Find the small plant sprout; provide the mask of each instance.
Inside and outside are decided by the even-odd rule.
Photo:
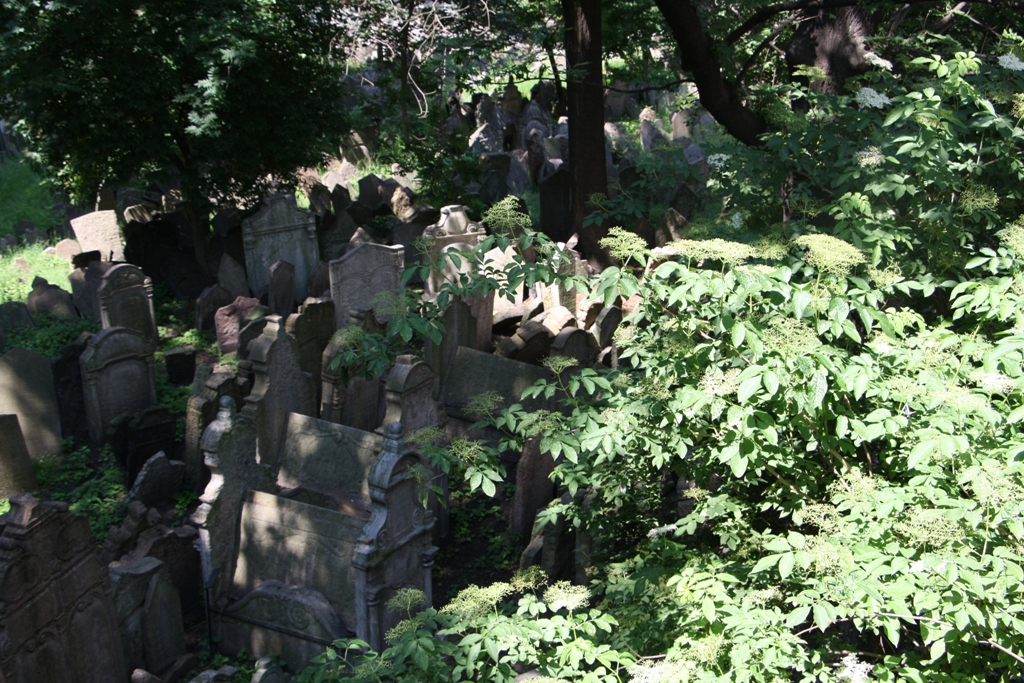
[[[632,260],[638,263],[643,263],[649,252],[643,238],[620,227],[614,227],[609,230],[608,236],[599,241],[600,246],[606,249],[612,257],[625,264]]]
[[[408,618],[412,618],[414,611],[426,605],[426,594],[421,590],[407,587],[399,590],[387,601],[386,605],[388,610],[396,612],[404,612]]]

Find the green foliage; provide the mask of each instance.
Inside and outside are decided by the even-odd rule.
[[[298,677],[299,682],[325,681],[380,682],[387,681],[486,681],[509,682],[518,675],[513,665],[535,668],[545,677],[586,681],[621,681],[618,669],[633,662],[633,655],[616,650],[615,619],[598,609],[588,609],[590,590],[561,581],[545,588],[543,574],[533,570],[518,574],[508,583],[498,583],[485,587],[469,586],[441,610],[427,609],[399,623],[388,634],[389,647],[380,653],[369,650],[366,643],[356,640],[339,640]],[[517,593],[522,594],[514,604],[505,600]],[[402,605],[394,611],[409,613]]]
[[[62,347],[76,340],[83,332],[96,333],[101,329],[98,322],[83,318],[71,320],[62,320],[43,314],[32,317],[35,324],[34,328],[24,328],[8,336],[8,348],[23,348],[50,357],[56,356]]]
[[[125,497],[127,493],[123,484],[121,468],[115,462],[109,447],[105,447],[95,457],[86,445],[73,450],[68,450],[62,455],[45,456],[32,462],[40,488],[48,491],[52,499],[69,503],[71,511],[85,516],[98,543],[104,540],[110,528],[120,523],[126,509]]]
[[[16,122],[16,130],[28,141],[29,157],[77,195],[91,202],[101,181],[127,183],[138,177],[152,177],[170,165],[181,176],[186,196],[198,204],[207,197],[256,197],[268,178],[288,178],[299,166],[315,166],[344,130],[342,111],[335,103],[341,92],[338,67],[329,54],[336,32],[331,4],[320,0],[268,3],[257,0],[212,0],[199,6],[180,0],[140,5],[124,0],[72,0],[44,5],[18,0],[0,2],[0,21],[9,28],[0,40],[0,87],[9,97],[4,101],[5,118]]]
[[[8,158],[0,162],[0,237],[11,233],[16,223],[21,220],[30,220],[41,230],[47,230],[57,219],[54,209],[52,190],[48,182],[39,176],[20,160]],[[0,281],[7,281],[4,277],[0,276]]]
[[[68,261],[55,255],[42,253],[48,245],[41,243],[19,246],[0,257],[0,303],[11,301],[25,302],[31,290],[32,281],[37,276],[44,278],[50,283],[70,291],[70,284],[68,278],[70,267]],[[14,262],[18,257],[28,263],[28,267],[20,266]]]

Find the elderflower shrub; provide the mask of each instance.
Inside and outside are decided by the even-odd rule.
[[[672,253],[686,259],[691,262],[700,262],[708,260],[734,265],[756,257],[758,253],[754,247],[744,244],[716,238],[705,240],[676,240],[666,246]]]
[[[792,243],[807,248],[807,263],[820,272],[843,276],[851,272],[854,267],[867,261],[862,252],[852,245],[831,235],[821,234],[808,234],[795,239]]]
[[[889,105],[892,101],[887,95],[880,93],[872,88],[868,87],[863,87],[857,94],[855,98],[861,108],[867,108],[882,109]]]

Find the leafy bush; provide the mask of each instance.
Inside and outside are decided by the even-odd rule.
[[[8,343],[8,348],[24,348],[46,356],[55,357],[62,347],[74,341],[84,332],[95,333],[100,330],[100,325],[95,321],[83,318],[71,320],[64,320],[45,315],[36,315],[33,319],[36,327],[30,328],[24,328],[9,336]]]
[[[40,229],[45,231],[57,221],[51,185],[19,160],[9,158],[0,162],[0,237],[12,233],[16,223],[21,220],[30,220]]]
[[[60,455],[47,456],[36,460],[33,463],[40,488],[49,492],[52,499],[69,503],[71,511],[86,516],[93,534],[99,543],[105,539],[110,527],[119,524],[126,510],[125,497],[127,493],[122,480],[123,475],[108,446],[102,449],[94,459],[89,447],[83,446]]]

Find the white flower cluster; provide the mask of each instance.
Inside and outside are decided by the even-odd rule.
[[[866,683],[873,668],[870,664],[864,662],[860,662],[855,654],[847,654],[841,661],[841,668],[837,675],[837,679],[847,681],[850,683]]]
[[[1000,66],[1009,70],[1016,71],[1024,71],[1024,62],[1014,54],[1010,53],[999,57],[998,60]]]
[[[859,166],[863,167],[880,165],[885,162],[885,158],[879,147],[875,146],[871,146],[863,150],[861,150],[855,153],[854,157]]]
[[[743,218],[742,213],[738,211],[733,214],[730,222],[733,229],[738,230],[743,227]]]
[[[678,526],[675,524],[664,525],[650,530],[647,534],[648,538],[652,539],[660,537],[677,530]]]
[[[889,97],[871,88],[865,87],[860,90],[856,96],[857,103],[863,108],[874,108],[881,109],[892,102]]]
[[[706,160],[710,166],[716,169],[723,167],[731,157],[731,155],[722,153],[716,153],[708,156]]]
[[[870,51],[865,54],[865,61],[874,66],[890,71],[893,69],[893,64],[889,61]]]
[[[1005,394],[1010,393],[1018,388],[1017,382],[1012,378],[997,372],[976,371],[970,374],[970,379],[981,389],[990,394],[994,393]]]

